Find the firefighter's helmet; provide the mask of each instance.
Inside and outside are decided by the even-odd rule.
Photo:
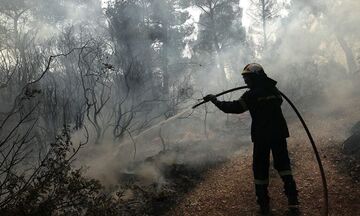
[[[241,74],[244,75],[249,75],[251,74],[263,76],[265,75],[266,76],[265,72],[264,72],[263,68],[260,64],[256,63],[249,63],[251,64],[247,64],[244,68]]]

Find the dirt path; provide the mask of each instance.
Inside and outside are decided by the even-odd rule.
[[[215,170],[210,171],[205,177],[205,181],[201,183],[191,192],[175,207],[167,215],[178,216],[188,215],[195,216],[207,216],[228,215],[226,216],[256,215],[257,209],[253,187],[253,179],[251,169],[251,150],[247,150]],[[338,144],[331,148],[328,147],[332,141],[326,140],[317,140],[321,150],[328,183],[330,206],[330,215],[338,216],[343,215],[355,216],[360,215],[360,185],[351,179],[348,175],[341,173],[337,162],[340,160],[336,158],[340,149]],[[304,145],[297,141],[289,140],[289,149],[293,163],[294,174],[299,188],[302,215],[321,215],[323,203],[322,199],[323,195],[322,186],[317,164],[310,148],[308,144]],[[271,168],[269,193],[270,191],[272,210],[275,215],[285,215],[286,208],[286,200],[282,193],[282,183],[276,172]]]

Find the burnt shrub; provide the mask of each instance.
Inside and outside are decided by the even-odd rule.
[[[72,165],[75,156],[82,145],[75,147],[71,141],[68,127],[65,127],[60,135],[56,137],[56,141],[51,144],[51,148],[41,161],[38,166],[26,174],[17,175],[16,172],[8,173],[7,177],[0,183],[1,187],[0,204],[0,215],[101,215],[119,215],[121,209],[115,201],[105,193],[103,188],[99,181],[84,176],[81,168],[75,168]]]

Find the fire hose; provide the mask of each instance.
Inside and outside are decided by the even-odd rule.
[[[321,159],[314,140],[305,122],[300,113],[296,107],[292,102],[285,94],[280,91],[279,92],[282,96],[289,104],[292,108],[301,122],[305,130],[313,149],[319,168],[321,176],[322,184],[323,188],[324,208],[323,214],[324,216],[328,216],[329,207],[328,198],[328,192],[327,183],[324,170]],[[242,87],[238,87],[231,89],[225,91],[215,95],[217,97],[221,96],[228,93],[239,90],[248,88],[248,86],[240,86]],[[199,106],[203,104],[209,102],[207,101],[203,101],[191,107],[194,109]]]

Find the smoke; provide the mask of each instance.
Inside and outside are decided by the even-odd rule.
[[[180,117],[151,128],[144,133],[131,138],[127,136],[121,143],[106,138],[97,146],[91,143],[82,150],[78,156],[78,166],[85,166],[87,171],[86,174],[100,180],[105,185],[110,187],[118,184],[125,183],[129,180],[135,180],[140,184],[148,185],[155,184],[160,186],[168,183],[164,175],[176,166],[184,165],[191,167],[205,167],[212,164],[224,161],[234,155],[234,152],[241,152],[249,146],[250,142],[249,134],[250,134],[249,115],[245,115],[241,117],[231,116],[235,118],[229,120],[225,115],[219,113],[209,113],[206,122],[204,120],[204,110],[200,109],[193,112],[189,110]],[[76,137],[82,137],[81,133],[73,135],[75,143]],[[216,111],[212,107],[210,112]]]
[[[356,65],[357,71],[352,69],[349,63],[349,54],[344,45],[339,43],[339,37],[343,38],[353,54],[354,60],[358,57],[359,44],[356,38],[360,31],[353,27],[360,21],[358,14],[360,3],[352,1],[342,1],[333,6],[327,1],[291,1],[286,15],[270,21],[273,22],[269,31],[273,34],[267,48],[262,50],[259,57],[254,51],[257,47],[257,42],[238,42],[218,55],[225,63],[225,72],[228,80],[225,84],[221,82],[222,73],[220,67],[219,61],[206,54],[199,55],[189,51],[189,58],[198,55],[194,60],[195,65],[192,75],[195,87],[194,98],[202,98],[205,94],[218,92],[232,87],[244,85],[240,72],[244,65],[250,62],[258,62],[263,65],[268,75],[278,81],[280,90],[290,97],[300,109],[319,136],[332,137],[335,132],[338,137],[344,137],[347,126],[353,117],[349,117],[336,127],[326,126],[325,122],[332,121],[344,114],[338,110],[346,109],[354,104],[353,98],[359,93],[359,82],[358,61]],[[220,112],[210,103],[193,112],[189,117],[176,119],[158,127],[153,128],[148,133],[133,140],[127,135],[120,143],[105,138],[101,145],[85,149],[80,157],[81,164],[85,164],[89,167],[88,174],[101,180],[108,185],[113,185],[123,181],[124,175],[133,175],[145,182],[165,183],[164,168],[173,164],[181,164],[196,165],[213,161],[218,157],[229,157],[233,154],[234,148],[238,150],[250,144],[249,133],[249,128],[251,120],[249,114],[237,115],[226,115]],[[290,123],[295,119],[289,106],[283,105],[284,111]],[[222,100],[233,100],[239,98],[242,93],[238,92],[223,97]],[[189,39],[188,47],[193,45],[191,40],[197,40],[197,35],[192,35]],[[299,127],[294,127],[294,136],[298,137]],[[155,155],[159,156],[155,159],[143,162],[147,158],[151,158]],[[189,106],[197,101],[193,100],[186,104]],[[324,117],[325,121],[318,121]],[[212,157],[215,153],[217,157]]]
[[[105,44],[120,35],[122,40],[129,40],[118,46],[107,45],[97,49],[106,53],[95,59],[89,67],[100,62],[100,66],[94,66],[87,77],[105,64],[110,75],[106,80],[131,83],[131,93],[127,99],[128,103],[119,110],[116,103],[127,96],[125,85],[114,87],[110,97],[116,98],[106,105],[101,116],[105,121],[99,125],[104,128],[109,127],[104,133],[100,143],[94,145],[96,131],[86,116],[84,122],[91,138],[78,157],[77,166],[86,166],[88,175],[100,179],[105,185],[115,185],[124,181],[124,177],[136,177],[146,184],[153,182],[165,184],[166,167],[176,164],[185,164],[191,166],[220,161],[231,156],[250,144],[250,114],[236,115],[227,115],[219,111],[211,104],[206,104],[193,111],[189,109],[179,117],[151,129],[144,134],[140,132],[190,107],[207,94],[213,94],[232,87],[244,85],[240,72],[245,65],[251,62],[257,62],[262,65],[268,75],[278,81],[280,90],[290,97],[305,115],[311,119],[310,123],[318,126],[317,131],[322,132],[323,136],[344,131],[349,120],[343,121],[341,127],[331,128],[315,122],[318,117],[326,122],[338,118],[344,113],[338,110],[347,110],[357,104],[359,91],[359,73],[360,45],[358,38],[360,31],[356,26],[359,22],[360,2],[351,0],[327,1],[304,0],[300,1],[278,1],[288,5],[282,14],[268,21],[269,42],[266,48],[261,42],[261,34],[255,33],[251,26],[251,18],[244,13],[243,22],[235,19],[228,29],[219,25],[215,31],[226,34],[228,30],[236,30],[232,38],[224,43],[220,50],[212,51],[205,50],[199,51],[200,23],[202,10],[192,8],[175,10],[177,16],[181,16],[180,21],[169,28],[175,39],[169,42],[169,48],[159,53],[164,42],[160,35],[137,31],[141,26],[118,22],[120,28],[109,34],[110,26],[102,8],[107,6],[96,0],[88,1],[61,1],[61,4],[53,4],[38,11],[37,21],[31,22],[30,26],[36,28],[39,41],[47,41],[65,34],[64,30],[71,26],[76,34],[63,40],[71,38],[76,42],[86,40],[88,34]],[[172,101],[147,109],[153,105],[145,102],[140,106],[142,100],[147,101],[153,93],[148,86],[155,83],[149,83],[151,78],[161,75],[164,70],[159,64],[164,55],[168,61],[169,89]],[[64,84],[56,81],[61,87],[56,88],[65,91],[70,81],[77,83],[70,95],[81,94],[80,82],[74,78],[81,62],[70,61],[78,58],[75,54],[64,61],[71,78],[69,82],[64,78]],[[114,114],[131,112],[135,115],[124,115],[122,119],[131,118],[135,119],[127,131],[115,140],[112,130]],[[125,66],[129,49],[133,51],[130,67],[139,73],[121,80],[121,76],[127,73],[121,66]],[[168,15],[166,6],[159,0],[157,14],[159,20],[175,20],[174,16]],[[134,13],[120,13],[126,21],[136,22],[142,17]],[[84,140],[84,129],[73,133],[74,144]],[[234,100],[241,97],[242,91],[222,96],[221,100]],[[188,91],[192,91],[179,107],[181,92],[186,95]],[[289,107],[285,105],[284,110],[287,118],[293,120]],[[244,24],[247,28],[246,36],[241,39],[243,28],[235,28]],[[142,48],[150,44],[154,49],[144,54]],[[147,31],[164,27],[155,23]],[[147,14],[137,5],[133,10]],[[250,2],[243,0],[241,5],[248,7]],[[72,97],[64,106],[75,103]],[[81,106],[77,112],[86,113]],[[156,93],[161,95],[161,89],[156,89]],[[135,16],[134,21],[126,16]],[[349,112],[348,120],[354,115]],[[186,10],[190,14],[180,14]],[[176,32],[181,27],[186,30]],[[123,7],[124,12],[130,8]],[[126,30],[133,31],[127,35]],[[171,114],[164,112],[167,108]],[[111,121],[106,122],[108,115]],[[179,60],[184,54],[186,58]],[[195,30],[191,31],[191,24]],[[141,110],[137,106],[146,108]]]
[[[353,1],[336,1],[332,2],[324,1],[309,1],[291,1],[288,11],[287,16],[274,20],[276,24],[268,32],[273,32],[274,38],[270,45],[263,52],[261,58],[253,60],[262,64],[269,75],[279,81],[279,86],[287,93],[297,101],[301,102],[308,98],[312,98],[308,106],[320,106],[317,101],[321,101],[323,107],[340,105],[351,98],[358,90],[357,86],[359,79],[359,62],[355,62],[358,57],[359,44],[357,38],[359,34],[358,30],[354,27],[360,20],[359,16],[356,16],[360,3]]]
[[[106,29],[100,29],[98,28],[106,26],[105,15],[104,17],[101,1],[96,0],[80,1],[72,1],[67,0],[59,2],[53,1],[34,0],[33,5],[33,15],[35,19],[30,23],[31,27],[37,31],[37,39],[41,41],[46,41],[58,37],[62,33],[64,28],[69,27],[73,27],[77,31],[81,31],[85,28],[96,34],[100,34]]]

